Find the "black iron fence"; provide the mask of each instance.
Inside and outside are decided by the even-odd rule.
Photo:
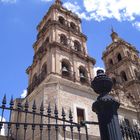
[[[32,107],[30,107],[27,100],[24,104],[21,104],[21,99],[18,100],[17,103],[11,99],[10,104],[6,106],[6,97],[5,95],[2,102],[2,106],[0,106],[1,111],[2,111],[1,115],[0,126],[0,131],[1,129],[4,124],[7,128],[7,140],[36,140],[34,139],[41,140],[45,140],[43,139],[52,140],[50,139],[55,140],[61,139],[65,140],[68,138],[72,140],[74,139],[79,140],[88,140],[88,132],[86,124],[79,124],[74,122],[73,119],[72,111],[70,109],[68,114],[67,116],[63,107],[62,110],[61,114],[57,114],[59,113],[56,105],[55,105],[52,110],[50,105],[49,104],[46,110],[45,109],[42,102],[39,109],[38,109],[34,100]],[[6,113],[9,113],[9,120],[5,122],[4,122],[2,118],[4,117]],[[61,116],[60,118],[57,116]]]
[[[124,122],[120,124],[122,134],[123,140],[140,140],[140,128],[139,130],[138,126],[129,126],[125,123]]]
[[[2,103],[0,107],[1,111],[0,130],[4,124],[7,128],[7,140],[69,140],[94,140],[94,138],[89,138],[87,126],[86,124],[99,125],[100,132],[100,136],[101,140],[140,140],[140,135],[139,128],[135,127],[131,127],[123,123],[119,124],[117,111],[120,105],[120,103],[115,100],[108,94],[111,90],[112,86],[112,80],[106,76],[102,70],[97,71],[97,76],[92,82],[92,87],[96,93],[100,94],[99,95],[96,101],[92,104],[92,109],[97,115],[99,123],[86,121],[81,123],[75,123],[73,120],[72,110],[69,110],[68,116],[65,111],[63,107],[60,115],[60,109],[56,105],[50,106],[50,104],[45,108],[42,101],[40,107],[35,101],[29,105],[28,100],[24,100],[20,99],[13,101],[12,97],[8,106],[6,103],[6,96],[4,96]],[[2,117],[9,113],[8,121],[4,122]],[[94,133],[91,134],[94,135]]]

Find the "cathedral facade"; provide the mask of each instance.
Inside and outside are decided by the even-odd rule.
[[[54,4],[50,7],[47,13],[37,27],[38,32],[37,39],[33,46],[34,52],[33,63],[28,67],[26,71],[28,75],[28,93],[25,99],[22,100],[22,104],[25,104],[27,99],[31,107],[35,100],[37,107],[41,106],[42,101],[44,105],[44,110],[47,110],[49,103],[53,109],[57,105],[59,113],[63,107],[67,113],[71,109],[74,118],[74,122],[78,123],[81,121],[98,121],[96,114],[91,111],[92,103],[97,99],[97,95],[91,87],[91,82],[95,76],[93,70],[95,63],[95,59],[88,55],[86,43],[87,39],[86,35],[82,34],[81,19],[77,15],[66,9],[62,6],[62,2],[60,0],[56,0]],[[121,104],[119,111],[119,115],[120,121],[125,121],[130,124],[132,123],[137,125],[140,120],[140,61],[138,51],[130,44],[121,39],[116,32],[112,31],[111,37],[113,42],[107,47],[102,57],[105,64],[106,72],[107,75],[112,78],[113,84],[114,84],[113,89],[110,94],[114,96]],[[98,126],[89,125],[88,128],[88,132],[92,139],[99,139],[99,130]],[[24,140],[23,133],[21,130],[18,137],[18,140]],[[30,132],[28,132],[27,140],[31,140]],[[25,120],[24,116],[20,115],[20,120]],[[59,135],[59,140],[63,139],[61,133]],[[40,140],[37,137],[37,131],[35,140]],[[13,132],[13,136],[15,136],[14,131]],[[17,114],[13,114],[14,117]]]

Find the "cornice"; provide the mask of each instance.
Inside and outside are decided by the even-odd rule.
[[[74,54],[78,57],[82,58],[82,59],[87,61],[88,63],[88,61],[92,62],[93,65],[95,65],[96,61],[95,59],[87,55],[87,57],[83,52],[79,53],[79,51],[76,51],[71,48],[67,48],[61,44],[57,42],[54,42],[50,44],[50,47],[59,47],[61,51],[62,50],[65,51],[69,53]]]
[[[114,64],[107,69],[106,70],[107,73],[111,72],[112,71],[113,71],[118,68],[124,64],[125,66],[127,63],[131,63],[138,66],[139,64],[139,63],[133,60],[128,57],[126,57],[126,56],[122,58],[122,60]]]
[[[54,26],[59,28],[63,29],[68,32],[71,32],[75,35],[80,37],[84,37],[85,39],[86,40],[87,40],[87,36],[85,35],[81,32],[77,30],[74,30],[69,27],[66,25],[62,25],[58,22],[60,21],[51,20],[53,21],[48,22],[50,23],[45,24],[41,31],[38,33],[37,38],[38,39],[40,39],[43,35],[44,37],[44,35],[46,32],[47,28],[54,27]]]
[[[49,9],[47,13],[45,15],[40,23],[38,24],[37,29],[38,31],[39,29],[41,26],[41,25],[46,18],[47,20],[47,16],[48,17],[50,12],[52,11],[50,10],[56,9],[60,11],[60,12],[69,16],[76,20],[77,20],[81,23],[82,22],[80,18],[78,17],[79,16],[74,13],[71,13],[73,12],[59,5],[53,4]]]
[[[129,43],[128,43],[123,40],[119,40],[121,41],[111,43],[110,45],[106,47],[106,51],[103,52],[103,54],[102,59],[108,55],[117,48],[121,46],[122,45],[126,47],[130,50],[135,51],[133,52],[139,53],[139,51],[133,46]],[[111,49],[111,47],[112,47],[112,48]]]

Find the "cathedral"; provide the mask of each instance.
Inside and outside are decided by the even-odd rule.
[[[36,41],[33,45],[34,55],[32,64],[28,67],[26,71],[28,75],[28,93],[25,99],[22,100],[22,104],[25,104],[27,99],[30,107],[36,101],[37,109],[43,101],[44,106],[44,110],[47,109],[49,104],[54,109],[56,104],[60,113],[63,107],[67,113],[71,109],[73,116],[73,121],[80,124],[80,121],[98,121],[96,115],[91,108],[93,103],[96,99],[98,95],[95,93],[91,87],[91,82],[95,77],[93,69],[96,62],[94,58],[93,58],[88,55],[86,43],[87,39],[86,35],[82,33],[81,20],[77,15],[63,7],[61,0],[55,0],[54,4],[50,8],[37,27],[38,33]],[[113,83],[113,88],[110,94],[117,100],[121,103],[119,111],[119,117],[120,123],[124,122],[128,125],[132,124],[139,127],[140,115],[140,64],[139,51],[133,46],[129,43],[120,38],[118,34],[112,29],[111,36],[112,40],[111,44],[107,46],[105,51],[103,53],[102,58],[104,62],[106,74],[112,79]],[[90,139],[98,140],[100,135],[98,126],[88,125],[88,134],[90,135]],[[23,140],[23,136],[22,131],[17,140]],[[31,140],[29,132],[28,132],[27,140]],[[63,140],[61,133],[58,139]],[[25,118],[21,115],[20,118],[22,120]],[[39,140],[37,137],[34,139]],[[13,114],[14,117],[17,114]]]

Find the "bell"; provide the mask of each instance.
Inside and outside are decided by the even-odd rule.
[[[84,74],[82,73],[80,73],[80,78],[85,78]]]
[[[65,66],[62,68],[62,72],[66,72],[67,74],[68,70]]]

